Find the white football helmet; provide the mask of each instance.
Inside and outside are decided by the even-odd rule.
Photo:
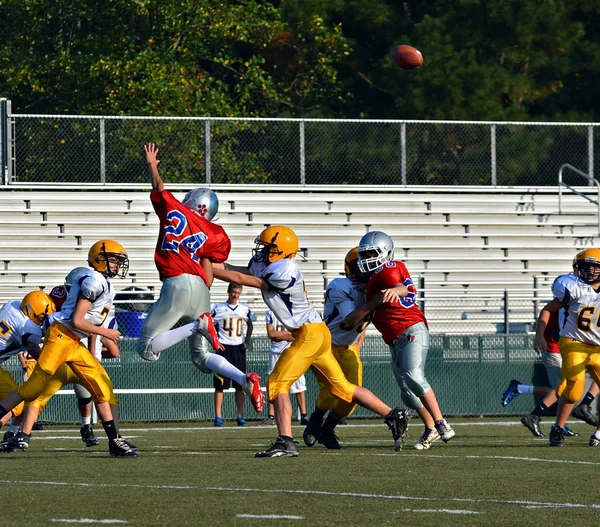
[[[358,268],[363,273],[370,273],[377,270],[393,259],[394,253],[394,244],[391,238],[385,233],[381,231],[371,231],[362,237],[358,246]]]
[[[86,267],[77,267],[70,271],[67,275],[64,282],[64,286],[65,290],[68,294],[72,286],[81,278],[85,276],[89,275],[93,273],[93,269]]]
[[[182,204],[202,217],[210,221],[214,219],[218,212],[219,202],[216,193],[207,188],[196,188],[185,195],[182,201]]]

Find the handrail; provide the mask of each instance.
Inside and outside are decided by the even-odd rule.
[[[559,214],[562,214],[562,188],[563,186],[592,203],[596,204],[597,208],[598,228],[598,234],[600,237],[600,182],[577,168],[569,164],[564,164],[560,167],[558,176],[559,198]],[[562,177],[564,169],[569,169],[588,180],[589,184],[597,186],[598,196],[597,201],[594,201],[584,194],[576,190],[568,184],[564,183]]]

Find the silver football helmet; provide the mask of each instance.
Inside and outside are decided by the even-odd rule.
[[[77,267],[70,271],[67,275],[64,282],[64,286],[65,290],[68,294],[72,286],[81,278],[90,274],[94,271],[92,268],[86,267]]]
[[[391,238],[385,233],[381,231],[371,231],[362,237],[358,246],[358,268],[363,273],[370,273],[380,268],[385,264],[392,260],[394,255],[394,244]]]
[[[219,202],[216,193],[207,188],[196,188],[185,195],[182,201],[183,205],[190,209],[209,221],[212,221],[218,213]]]

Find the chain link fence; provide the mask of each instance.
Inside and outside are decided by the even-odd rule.
[[[178,184],[315,185],[371,185],[375,186],[436,185],[514,186],[556,186],[559,168],[567,162],[594,177],[597,145],[594,140],[596,123],[447,122],[382,120],[276,119],[72,116],[32,115],[12,114],[5,100],[1,117],[0,138],[4,184],[85,184],[118,185],[147,184],[147,174],[142,161],[142,144],[152,141],[159,146],[165,182]],[[572,174],[565,176],[565,184],[580,185],[582,181]]]

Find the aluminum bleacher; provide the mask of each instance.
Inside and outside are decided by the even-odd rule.
[[[414,278],[421,276],[429,299],[450,290],[480,296],[488,290],[522,293],[533,290],[533,276],[545,275],[547,288],[553,277],[570,270],[573,256],[579,250],[598,245],[597,208],[577,196],[564,196],[560,215],[556,193],[542,193],[535,189],[509,192],[489,190],[485,192],[455,193],[448,192],[344,193],[286,193],[276,192],[248,193],[220,191],[219,223],[225,228],[232,240],[231,263],[243,266],[249,259],[256,235],[267,225],[286,223],[298,233],[308,294],[313,301],[322,303],[323,291],[328,281],[343,274],[343,257],[369,230],[384,230],[395,240],[397,258],[405,261]],[[113,281],[117,291],[133,285],[159,292],[161,284],[152,259],[159,226],[149,198],[149,192],[2,190],[0,204],[0,302],[20,296],[28,290],[39,288],[47,290],[63,280],[66,273],[75,266],[86,264],[87,250],[99,238],[117,239],[127,250],[130,257],[130,274],[126,279]],[[450,332],[474,326],[468,321],[494,319],[491,315],[464,314],[465,310],[459,306],[450,309],[432,309],[428,314],[431,324],[456,320],[456,325],[448,324]],[[255,305],[256,312],[265,312],[258,291],[244,291],[245,301]],[[216,281],[212,290],[213,300],[225,298],[226,285]],[[182,198],[185,192],[175,192],[176,197]]]

